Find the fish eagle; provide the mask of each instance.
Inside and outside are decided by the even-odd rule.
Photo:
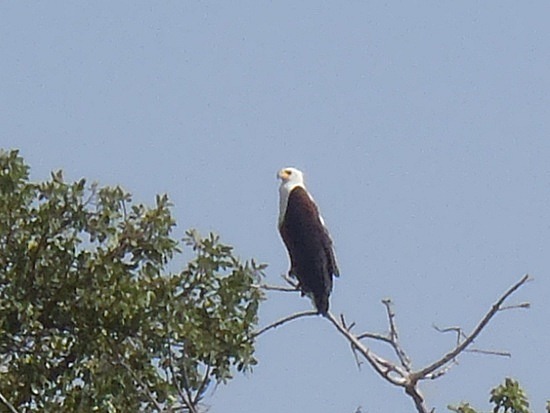
[[[280,170],[277,175],[281,182],[279,189],[280,203],[278,226],[281,236],[288,251],[290,262],[289,276],[295,277],[298,281],[298,286],[303,293],[312,299],[319,314],[326,315],[329,307],[329,296],[332,290],[333,276],[339,276],[339,272],[335,258],[332,241],[316,204],[312,197],[306,189],[302,172],[295,168],[288,167]]]

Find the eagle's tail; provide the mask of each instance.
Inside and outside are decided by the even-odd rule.
[[[327,294],[321,293],[323,294],[315,294],[314,298],[315,306],[319,314],[323,316],[326,316],[329,308],[329,295]]]

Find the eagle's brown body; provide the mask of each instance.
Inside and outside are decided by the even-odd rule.
[[[289,274],[298,280],[300,288],[304,294],[311,295],[320,314],[325,315],[329,307],[329,297],[332,290],[333,276],[338,276],[339,272],[333,250],[332,242],[314,201],[302,185],[297,185],[290,189],[279,224],[279,230],[289,254],[291,265]]]

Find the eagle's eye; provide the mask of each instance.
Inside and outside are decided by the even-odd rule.
[[[292,175],[292,171],[291,170],[287,170],[284,172],[288,175]]]

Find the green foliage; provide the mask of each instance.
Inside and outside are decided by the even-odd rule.
[[[490,401],[494,404],[493,413],[529,413],[529,403],[526,395],[524,391],[520,386],[518,382],[510,378],[506,378],[505,383],[491,390],[491,396]]]
[[[10,404],[20,412],[131,411],[197,411],[196,407],[210,382],[230,380],[234,368],[242,372],[255,364],[253,334],[262,293],[255,286],[265,267],[252,262],[242,262],[234,256],[231,247],[223,244],[213,235],[203,238],[193,231],[186,233],[185,243],[193,252],[193,257],[181,272],[171,273],[165,267],[180,251],[179,242],[170,236],[175,225],[167,196],[157,196],[154,208],[133,204],[130,195],[118,187],[87,186],[84,179],[74,183],[65,183],[61,172],[52,173],[51,179],[42,183],[29,183],[29,168],[16,151],[0,152],[0,393],[7,401],[0,405],[1,412]]]
[[[460,405],[456,407],[452,406],[448,406],[448,409],[454,412],[459,413],[477,413],[476,410],[473,409],[469,403],[461,403]]]
[[[489,401],[493,404],[492,413],[530,413],[528,400],[525,392],[516,380],[510,378],[506,378],[503,384],[500,385],[491,390],[491,396]],[[458,407],[449,406],[448,409],[458,413],[476,413],[478,412],[467,403],[461,403]],[[550,401],[547,405],[547,410],[550,413]]]

